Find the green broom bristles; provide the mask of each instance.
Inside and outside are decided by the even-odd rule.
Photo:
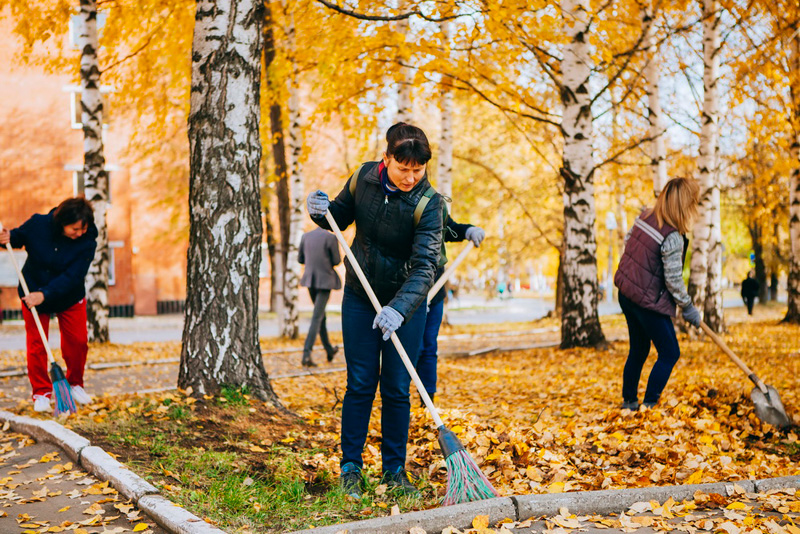
[[[439,443],[445,458],[446,466],[448,475],[447,490],[442,504],[446,506],[491,498],[500,496],[474,460],[465,449],[453,432],[443,426],[439,430]]]
[[[71,387],[66,379],[62,370],[54,361],[51,365],[50,373],[53,386],[55,401],[55,408],[54,415],[57,416],[64,414],[72,414],[78,412],[71,392]]]

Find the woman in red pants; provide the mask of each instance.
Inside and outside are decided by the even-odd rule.
[[[61,337],[62,354],[67,367],[66,377],[72,388],[73,400],[84,405],[92,400],[83,388],[83,378],[88,348],[84,281],[95,252],[98,233],[94,220],[92,207],[83,197],[68,199],[45,215],[35,214],[18,228],[0,231],[0,246],[10,242],[13,248],[25,248],[28,256],[22,271],[31,293],[25,298],[20,285],[19,292],[26,332],[28,375],[31,383],[35,410],[42,412],[50,410],[52,387],[45,348],[29,308],[35,306],[40,316],[43,328],[47,335],[51,315],[57,315]]]

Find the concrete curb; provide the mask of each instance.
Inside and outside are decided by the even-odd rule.
[[[227,534],[160,495],[155,487],[131,471],[99,447],[90,445],[89,440],[66,428],[53,420],[40,420],[0,410],[0,422],[8,422],[11,429],[29,435],[38,441],[52,443],[62,448],[72,460],[78,463],[91,474],[103,480],[109,481],[119,492],[136,503],[138,507],[163,528],[173,534]]]
[[[429,532],[439,532],[449,525],[460,530],[470,528],[475,515],[489,515],[490,526],[506,518],[516,521],[522,521],[535,517],[558,515],[560,508],[567,508],[570,513],[581,515],[597,514],[602,515],[618,514],[629,509],[633,503],[655,501],[662,503],[671,498],[678,502],[691,499],[696,491],[719,494],[729,496],[733,494],[735,485],[750,493],[786,488],[800,488],[800,475],[753,481],[747,480],[677,486],[663,486],[614,490],[587,491],[552,494],[541,494],[506,497],[391,516],[297,531],[291,534],[365,534],[369,533],[392,534],[407,534],[412,527],[420,527]]]

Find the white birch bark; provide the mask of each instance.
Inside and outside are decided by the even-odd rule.
[[[408,67],[398,66],[401,72],[402,79],[398,82],[397,97],[397,112],[394,123],[401,122],[412,123],[413,115],[411,96],[411,92],[413,81],[413,70]],[[397,22],[397,30],[404,41],[408,40],[410,29],[410,23],[408,18]],[[399,64],[407,64],[411,61],[401,53],[397,57]],[[406,6],[407,2],[401,0],[399,3],[399,10],[402,11]]]
[[[298,300],[301,271],[298,259],[300,243],[303,231],[303,204],[304,182],[302,171],[302,149],[303,145],[298,72],[295,58],[296,48],[296,35],[293,17],[291,13],[287,32],[287,42],[292,63],[292,73],[287,81],[289,94],[288,105],[288,145],[290,157],[289,188],[290,204],[290,221],[289,238],[287,244],[287,259],[284,267],[283,308],[281,315],[281,336],[294,339],[299,336],[299,319]]]
[[[717,240],[721,234],[718,225],[719,196],[718,175],[718,138],[719,96],[718,91],[720,39],[719,26],[719,6],[717,0],[702,0],[704,17],[703,24],[704,92],[698,165],[700,189],[700,205],[698,219],[693,228],[693,244],[689,285],[689,293],[695,305],[704,315],[704,320],[714,329],[718,331],[721,327],[721,308],[717,314],[715,307],[720,280],[716,278],[721,271],[721,245]],[[706,314],[711,311],[711,318]]]
[[[800,324],[800,38],[796,30],[791,41],[791,64],[793,68],[791,80],[793,142],[791,146],[794,165],[790,181],[789,202],[789,231],[791,256],[789,274],[787,283],[788,299],[788,308],[784,321],[793,323]]]
[[[280,406],[263,365],[258,336],[258,276],[261,257],[262,228],[259,183],[261,143],[259,138],[262,4],[257,0],[198,0],[196,10],[192,54],[191,98],[188,125],[190,148],[190,186],[189,190],[190,238],[187,260],[187,295],[178,385],[183,388],[191,387],[195,395],[216,394],[223,385],[249,388],[251,394]]]
[[[449,87],[442,86],[441,91],[441,136],[439,150],[439,157],[437,173],[437,186],[438,192],[448,198],[452,198],[452,178],[453,156],[453,125],[454,103],[452,91]],[[449,48],[453,35],[453,22],[447,22],[444,26],[444,30],[447,47]],[[448,207],[451,214],[453,210],[452,203]]]
[[[656,26],[653,19],[656,15],[651,4],[646,4],[643,13],[642,25],[646,32],[645,37],[645,44],[647,48],[647,63],[644,70],[648,100],[648,135],[650,139],[650,164],[653,183],[654,196],[657,198],[667,181],[667,174],[664,129],[660,97],[660,75],[661,65],[656,36]]]
[[[589,43],[589,0],[562,0],[561,5],[565,31],[568,41],[564,48],[561,95],[563,109],[562,130],[564,138],[563,159],[561,173],[564,179],[564,226],[563,297],[561,339],[561,347],[594,346],[605,342],[597,311],[598,280],[593,171],[593,122],[589,89],[592,66]]]
[[[81,83],[81,119],[84,138],[84,165],[83,169],[85,197],[92,203],[98,233],[96,253],[86,277],[87,299],[87,315],[88,337],[90,341],[104,343],[109,342],[108,317],[108,279],[109,257],[107,223],[106,219],[109,195],[109,181],[105,166],[103,135],[103,104],[100,91],[101,75],[97,54],[99,43],[97,28],[97,0],[80,0],[80,30],[78,36],[78,45],[81,51],[80,71]]]

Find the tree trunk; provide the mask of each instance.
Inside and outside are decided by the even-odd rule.
[[[722,261],[723,257],[721,226],[721,204],[718,171],[717,169],[714,187],[711,198],[711,205],[712,211],[711,215],[712,225],[708,253],[708,265],[709,269],[707,279],[706,298],[704,304],[704,321],[716,332],[721,332],[725,329],[724,320],[722,290]]]
[[[752,222],[749,228],[749,232],[751,237],[751,242],[753,250],[755,278],[759,284],[758,297],[761,304],[766,304],[768,300],[768,289],[766,268],[764,260],[763,239],[761,228],[758,222]]]
[[[564,221],[563,302],[561,336],[561,348],[596,346],[606,342],[600,325],[597,307],[598,275],[596,259],[595,210],[593,175],[593,126],[589,88],[591,71],[593,64],[588,41],[589,24],[588,0],[562,0],[562,9],[568,41],[565,46],[562,67],[563,77],[561,91],[563,111],[562,129],[564,138],[562,175],[564,179]]]
[[[793,323],[800,324],[800,83],[798,71],[800,67],[800,38],[795,25],[791,43],[793,74],[791,84],[793,138],[791,153],[794,165],[790,182],[789,213],[789,231],[791,256],[787,283],[788,301],[788,308],[784,321]],[[775,285],[777,297],[777,282]]]
[[[555,306],[553,312],[554,317],[558,318],[562,317],[564,294],[564,249],[563,245],[559,251],[559,261],[557,271],[555,294]]]
[[[222,386],[247,387],[256,397],[281,407],[264,368],[258,337],[258,274],[261,257],[262,231],[259,186],[260,142],[259,137],[262,3],[257,0],[220,0],[197,4],[192,50],[192,86],[188,127],[190,150],[190,239],[187,257],[187,295],[178,386],[192,389],[195,395],[216,394]]]
[[[264,47],[265,78],[270,99],[270,120],[272,156],[277,179],[276,186],[277,208],[280,243],[274,243],[274,250],[270,253],[278,256],[271,256],[272,265],[271,280],[271,308],[279,314],[283,308],[284,294],[283,296],[284,278],[283,268],[286,264],[290,227],[290,209],[287,165],[283,126],[283,112],[280,100],[281,90],[276,79],[277,75],[271,70],[276,54],[272,15],[270,5],[267,1],[264,5],[265,12],[263,33]]]
[[[276,299],[277,295],[275,291],[276,275],[275,271],[276,263],[276,242],[274,229],[271,218],[271,195],[262,195],[262,207],[264,214],[264,221],[265,225],[267,252],[270,268],[270,290],[269,311],[274,312],[276,309]]]
[[[452,91],[449,87],[443,86],[441,90],[441,137],[439,149],[439,156],[437,178],[437,188],[439,193],[448,198],[452,198],[452,178],[453,156],[453,125],[454,103]],[[449,48],[453,35],[453,22],[445,23],[444,31],[446,42],[446,46]],[[448,207],[451,214],[452,214],[453,207],[451,203]]]
[[[286,243],[286,261],[284,265],[283,308],[280,318],[281,322],[281,333],[283,337],[294,339],[299,336],[299,323],[298,294],[301,270],[298,259],[300,242],[303,229],[303,204],[304,182],[302,172],[302,129],[300,107],[299,82],[295,54],[296,50],[294,22],[290,13],[290,20],[287,30],[287,40],[292,59],[292,72],[287,82],[289,86],[288,112],[289,124],[288,133],[291,158],[291,169],[289,179],[290,207],[290,226],[289,237]]]
[[[650,164],[654,195],[657,198],[667,181],[667,171],[663,120],[660,99],[660,73],[661,69],[660,54],[656,38],[656,26],[653,19],[656,15],[651,4],[646,3],[643,12],[642,24],[646,31],[645,42],[647,49],[648,60],[644,70],[648,100],[648,135],[651,139],[650,144]]]
[[[718,218],[719,200],[719,190],[717,182],[718,128],[718,117],[719,101],[718,90],[720,37],[719,30],[719,8],[717,0],[701,0],[703,4],[703,14],[704,96],[698,164],[698,169],[701,194],[699,216],[693,228],[693,245],[689,283],[688,289],[695,305],[705,316],[705,321],[717,332],[721,327],[721,307],[718,314],[716,308],[718,294],[713,294],[720,282],[714,279],[718,270],[716,262],[721,262],[721,250],[717,250],[720,245],[716,240],[720,229],[715,227]],[[705,315],[710,311],[711,317]],[[707,292],[712,289],[712,295]]]
[[[87,293],[87,314],[88,336],[90,341],[104,343],[109,342],[108,315],[108,282],[109,256],[107,223],[106,219],[109,195],[109,181],[105,166],[104,148],[102,131],[103,117],[103,104],[100,91],[101,75],[97,54],[99,47],[97,28],[97,0],[80,0],[80,13],[81,27],[78,39],[78,45],[81,51],[80,69],[81,83],[81,119],[84,137],[84,163],[83,172],[85,197],[92,203],[98,234],[96,252],[88,272],[86,281]]]
[[[401,75],[401,79],[398,84],[397,95],[397,112],[395,122],[402,122],[411,123],[413,119],[413,114],[411,96],[411,91],[413,83],[413,70],[407,67],[399,66]],[[410,29],[409,19],[407,18],[397,22],[397,30],[404,40],[408,40]],[[409,58],[403,54],[405,47],[401,45],[397,59],[398,65],[409,64]],[[402,12],[405,8],[407,3],[406,0],[400,0],[398,8]]]

